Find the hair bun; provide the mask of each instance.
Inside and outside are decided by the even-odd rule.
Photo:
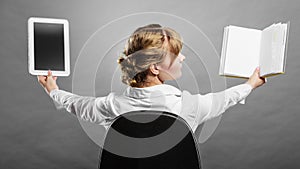
[[[128,56],[124,55],[126,54],[121,53],[119,59],[118,58],[118,63],[121,64],[124,60],[128,59]]]
[[[121,64],[125,59],[122,57],[121,57],[118,59],[118,63]]]

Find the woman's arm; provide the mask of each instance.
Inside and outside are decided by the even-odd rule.
[[[245,99],[251,92],[251,91],[264,84],[265,82],[265,78],[260,77],[260,71],[258,67],[254,72],[245,84],[238,85],[217,93],[211,93],[204,95],[199,95],[199,104],[200,102],[199,108],[201,113],[198,118],[197,120],[198,124],[200,124],[210,119],[218,116],[225,112],[229,107],[231,107],[241,101]]]
[[[53,77],[50,70],[47,76],[38,76],[39,83],[43,86],[45,90],[53,100],[56,103],[61,107],[65,108],[69,112],[75,115],[79,118],[93,123],[100,124],[104,124],[116,116],[109,108],[109,103],[113,96],[112,94],[106,97],[87,97],[76,95],[72,93],[60,90],[56,82],[57,77]]]

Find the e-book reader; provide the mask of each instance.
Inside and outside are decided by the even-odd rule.
[[[48,70],[51,70],[54,76],[68,76],[70,73],[70,63],[69,40],[69,22],[65,19],[41,18],[36,17],[32,17],[28,19],[28,61],[29,73],[33,75],[47,75]]]

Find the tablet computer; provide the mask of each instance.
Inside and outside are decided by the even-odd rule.
[[[70,63],[69,40],[69,22],[65,19],[42,18],[36,17],[32,17],[28,19],[28,61],[29,73],[33,75],[47,75],[48,70],[51,70],[54,76],[68,76],[70,73]]]

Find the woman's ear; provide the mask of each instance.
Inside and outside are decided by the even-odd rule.
[[[159,71],[156,64],[152,64],[150,67],[150,69],[151,73],[157,76],[158,74],[159,76]]]

